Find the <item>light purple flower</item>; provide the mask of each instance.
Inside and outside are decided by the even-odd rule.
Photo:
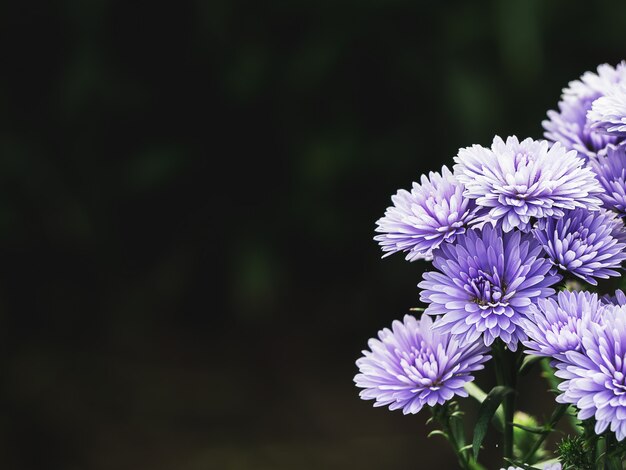
[[[569,81],[568,87],[564,88],[562,96],[563,100],[577,100],[585,98],[596,98],[603,95],[616,84],[626,81],[626,61],[622,61],[614,67],[609,64],[602,64],[597,67],[597,72],[586,71],[578,80]]]
[[[365,400],[375,399],[374,407],[389,406],[390,410],[402,409],[404,414],[417,413],[426,405],[431,406],[444,403],[456,395],[464,397],[468,395],[464,388],[465,384],[474,380],[471,373],[484,368],[483,364],[491,357],[487,355],[488,349],[480,341],[462,347],[459,342],[448,334],[432,330],[432,321],[427,315],[418,320],[410,315],[405,315],[403,322],[397,320],[392,323],[392,331],[386,328],[378,332],[379,339],[370,339],[368,343],[370,350],[363,351],[363,355],[356,363],[360,372],[354,379],[356,386],[361,388],[360,397]]]
[[[543,467],[543,470],[562,470],[562,467],[560,462],[554,462]]]
[[[584,209],[578,209],[571,211],[567,211],[563,217],[556,220],[551,218],[540,220],[533,232],[555,267],[568,272],[592,284],[597,285],[596,278],[607,278],[621,275],[616,269],[621,269],[621,263],[626,257],[625,249],[626,244],[620,241],[624,227],[623,221],[607,211],[589,212]]]
[[[383,233],[374,238],[380,245],[387,256],[400,251],[407,252],[406,259],[412,261],[419,259],[431,259],[432,251],[443,243],[453,241],[457,235],[465,232],[467,226],[476,216],[476,206],[474,201],[463,196],[464,186],[457,181],[448,168],[444,166],[441,174],[432,172],[428,176],[422,175],[421,184],[413,183],[412,191],[400,190],[391,198],[394,205],[386,209],[385,216],[377,221],[377,232]]]
[[[619,146],[609,146],[606,150],[605,154],[589,161],[589,163],[604,191],[597,196],[602,200],[605,208],[616,212],[622,217],[626,216],[626,146],[623,145]]]
[[[587,113],[587,118],[591,123],[591,128],[604,134],[620,137],[626,137],[626,84],[622,83],[613,87],[603,96],[594,101],[591,110]]]
[[[626,345],[626,307],[616,307],[607,308],[603,315],[602,325],[591,323],[589,328],[582,331],[582,347],[580,351],[566,352],[564,361],[557,364],[556,375],[564,380],[558,387],[563,393],[557,397],[557,402],[573,404],[579,409],[578,418],[584,420],[592,417],[596,419],[595,432],[600,435],[610,426],[611,431],[615,432],[617,439],[621,442],[626,436]]]
[[[565,209],[584,208],[591,210],[598,210],[601,202],[596,196],[602,190],[593,172],[584,165],[584,160],[578,157],[574,151],[569,152],[560,144],[549,145],[547,141],[535,141],[529,138],[521,142],[515,137],[508,137],[506,143],[500,138],[496,136],[490,149],[477,145],[459,150],[455,160],[454,171],[460,182],[466,186],[465,196],[474,199],[479,206],[487,208],[489,212],[483,219],[493,221],[501,221],[503,230],[508,232],[515,228],[526,230],[530,229],[534,219],[549,217],[562,217]]]
[[[550,141],[561,143],[568,150],[576,150],[578,155],[587,159],[591,159],[604,152],[608,145],[620,142],[620,138],[599,132],[591,128],[591,123],[587,118],[587,113],[593,103],[593,99],[582,99],[576,102],[562,101],[558,103],[559,111],[549,110],[547,114],[549,119],[541,122],[545,130],[544,137]]]
[[[545,465],[542,470],[562,470],[562,467],[560,462],[556,462]],[[501,470],[524,470],[523,468],[510,466],[506,469],[502,468]]]
[[[620,306],[626,305],[626,295],[621,289],[616,290],[614,295],[605,294],[601,299],[605,305],[606,304]]]
[[[559,111],[548,111],[548,120],[544,120],[542,124],[545,130],[544,136],[550,141],[559,142],[565,146],[567,150],[576,150],[581,157],[592,158],[599,154],[603,154],[607,145],[619,143],[624,139],[620,137],[607,135],[592,129],[591,123],[587,118],[587,114],[595,100],[603,96],[618,83],[626,83],[626,63],[622,62],[615,67],[605,64],[600,65],[597,69],[597,73],[587,72],[578,80],[570,82],[568,87],[563,90],[561,100],[558,104]]]
[[[485,345],[491,345],[496,338],[500,338],[511,350],[516,350],[518,341],[527,339],[521,326],[522,320],[530,311],[530,306],[540,298],[555,294],[551,286],[559,280],[561,276],[548,274],[552,264],[543,255],[541,246],[533,236],[516,231],[503,234],[500,228],[485,224],[481,230],[473,229],[457,237],[456,243],[443,245],[434,252],[433,266],[438,270],[423,273],[421,300],[429,305],[424,313],[432,315],[444,315],[435,324],[436,329],[459,336],[463,343],[472,343],[482,336]]]
[[[556,297],[538,300],[537,305],[532,304],[529,309],[528,318],[523,320],[522,325],[529,339],[523,342],[527,354],[563,359],[566,352],[580,350],[583,331],[589,328],[589,322],[599,323],[603,311],[605,307],[597,295],[586,292],[580,292],[560,291]]]

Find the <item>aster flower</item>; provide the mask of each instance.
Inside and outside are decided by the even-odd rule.
[[[523,328],[529,339],[523,342],[527,349],[526,353],[533,355],[551,357],[558,359],[563,357],[567,351],[580,351],[582,332],[588,328],[590,322],[599,323],[603,311],[605,307],[597,295],[586,292],[576,292],[562,291],[554,298],[539,299],[537,303],[530,306],[528,317],[522,321]]]
[[[544,120],[542,124],[545,130],[544,136],[550,141],[559,142],[569,150],[576,150],[581,157],[592,158],[599,154],[603,154],[609,144],[615,144],[622,141],[622,137],[606,135],[592,128],[591,123],[587,118],[587,114],[595,100],[603,96],[617,84],[626,82],[626,63],[623,62],[614,67],[604,63],[597,68],[597,73],[587,72],[578,80],[570,82],[568,87],[563,90],[562,98],[558,105],[559,111],[548,111],[548,120]]]
[[[589,162],[591,167],[596,174],[597,179],[601,185],[604,191],[597,196],[602,200],[604,208],[617,212],[622,217],[626,216],[626,146],[609,146],[606,151],[605,155],[599,156],[595,159]]]
[[[380,245],[387,256],[400,251],[408,252],[405,259],[412,261],[419,259],[431,259],[432,250],[445,242],[452,242],[457,235],[465,232],[467,226],[476,216],[476,207],[475,202],[463,196],[464,186],[458,182],[447,167],[443,166],[441,174],[432,172],[428,176],[422,175],[421,184],[413,183],[412,191],[400,190],[391,198],[394,205],[386,209],[385,216],[377,221],[377,232],[383,233],[374,238]]]
[[[562,467],[560,462],[556,462],[544,466],[542,470],[562,470]],[[510,466],[506,469],[502,468],[501,470],[525,470],[520,467],[516,467]]]
[[[473,229],[457,237],[456,243],[443,245],[433,253],[433,266],[438,270],[423,273],[421,300],[429,305],[424,313],[432,315],[444,315],[435,324],[434,328],[459,336],[463,344],[475,342],[482,334],[485,345],[491,345],[496,338],[500,338],[512,350],[516,350],[518,341],[527,339],[521,326],[522,320],[530,311],[530,306],[540,298],[552,295],[555,291],[549,287],[559,280],[561,276],[548,274],[552,264],[543,256],[541,246],[532,235],[516,231],[503,234],[501,228],[485,224],[481,230]]]
[[[467,397],[464,385],[474,379],[471,373],[484,368],[483,364],[491,357],[487,355],[488,349],[480,342],[461,346],[458,341],[447,334],[432,330],[432,321],[427,315],[418,320],[410,315],[405,315],[403,321],[393,321],[392,330],[386,328],[378,332],[379,339],[370,339],[368,343],[370,350],[363,351],[363,355],[356,363],[360,372],[354,379],[357,386],[364,389],[359,393],[363,400],[375,399],[374,407],[389,406],[390,410],[402,409],[404,414],[416,414],[426,405],[431,406],[444,403],[456,395]]]
[[[548,141],[535,141],[529,138],[521,142],[515,137],[508,137],[506,143],[500,138],[496,136],[490,149],[477,145],[460,150],[455,159],[454,171],[460,182],[466,186],[465,196],[476,200],[477,204],[490,210],[484,220],[501,221],[504,232],[508,232],[515,228],[526,230],[530,229],[533,218],[538,219],[546,217],[563,217],[565,209],[584,208],[597,211],[601,202],[595,195],[602,190],[591,169],[584,167],[584,161],[573,151],[568,152],[559,142],[549,147]]]
[[[564,362],[557,364],[556,375],[564,380],[558,387],[563,393],[556,398],[557,402],[573,404],[579,409],[578,418],[584,420],[592,417],[596,419],[595,432],[601,435],[609,426],[620,442],[626,435],[626,362],[624,358],[626,351],[626,307],[612,307],[603,314],[603,325],[591,324],[589,329],[583,330],[581,351],[566,351]]]
[[[604,134],[622,137],[626,137],[626,84],[622,83],[619,85],[615,86],[603,96],[594,101],[591,109],[587,114],[587,118],[591,123],[591,128]]]
[[[576,150],[578,155],[588,160],[604,153],[608,145],[620,142],[621,138],[605,134],[591,128],[591,123],[587,118],[587,114],[594,100],[587,98],[576,102],[562,101],[558,103],[559,112],[553,110],[547,111],[548,120],[544,120],[542,124],[545,130],[544,137],[550,141],[561,143],[568,150]]]
[[[563,91],[562,98],[567,101],[588,98],[594,99],[603,95],[615,85],[622,82],[626,82],[626,61],[622,61],[614,67],[609,64],[602,64],[597,67],[597,72],[586,71],[578,80],[571,81]]]
[[[572,211],[566,211],[565,215],[559,219],[549,218],[538,222],[537,227],[533,232],[547,254],[554,266],[578,277],[593,285],[597,285],[596,278],[607,278],[621,275],[616,269],[621,268],[621,263],[626,257],[624,251],[626,244],[620,241],[624,227],[623,222],[607,211],[589,212],[584,209],[576,209]]]
[[[626,295],[623,291],[618,289],[613,296],[608,294],[604,295],[601,299],[604,304],[620,306],[626,305]]]

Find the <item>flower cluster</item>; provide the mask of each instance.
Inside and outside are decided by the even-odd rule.
[[[375,405],[417,414],[423,407],[444,405],[454,397],[467,396],[473,376],[493,354],[501,368],[503,353],[510,354],[522,346],[525,354],[548,358],[560,381],[557,402],[575,406],[580,420],[592,420],[597,435],[610,429],[619,442],[626,438],[626,294],[618,289],[612,296],[569,289],[584,282],[598,287],[598,281],[620,276],[626,256],[626,61],[615,66],[601,65],[596,72],[587,72],[564,89],[557,111],[548,111],[548,120],[543,122],[545,140],[494,137],[490,146],[475,145],[458,150],[453,167],[424,175],[407,190],[399,190],[377,224],[375,237],[385,256],[402,251],[408,261],[432,260],[432,268],[424,272],[418,285],[425,312],[419,320],[409,314],[378,334],[357,362],[359,373],[354,377],[362,398],[375,400]],[[542,468],[561,469],[559,462],[547,461]],[[466,448],[457,450],[461,463],[468,460]],[[450,427],[443,434],[455,443],[454,433]]]

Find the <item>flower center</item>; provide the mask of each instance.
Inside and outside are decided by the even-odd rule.
[[[419,343],[411,347],[409,351],[402,353],[403,359],[403,367],[407,376],[421,386],[429,388],[431,390],[438,390],[441,386],[441,379],[439,367],[440,366],[435,353],[431,345],[422,340]]]
[[[616,371],[613,378],[611,382],[614,394],[620,396],[626,394],[626,386],[624,382],[625,377],[623,373],[619,371]]]
[[[585,251],[587,246],[590,245],[588,239],[590,232],[588,227],[579,227],[578,229],[569,233],[562,239],[563,247],[565,248],[564,253],[571,251],[578,253],[578,252]],[[570,264],[564,260],[562,261],[566,264]]]
[[[580,320],[570,318],[566,321],[559,320],[550,325],[550,329],[554,334],[554,341],[562,347],[564,351],[569,350],[578,350],[581,342],[577,331],[577,327],[576,323]]]
[[[527,153],[523,152],[519,152],[515,155],[514,160],[514,165],[516,170],[520,168],[518,167],[525,166],[523,167],[528,166],[528,165],[531,160],[531,158]]]
[[[482,271],[479,271],[479,275],[469,281],[469,286],[474,302],[484,309],[508,305],[508,302],[504,301],[504,298],[506,294],[504,287],[501,287],[501,283],[498,274],[490,275]]]
[[[413,364],[418,363],[431,362],[435,362],[435,355],[432,347],[422,340],[419,344],[420,347],[412,346],[409,354],[409,362]]]

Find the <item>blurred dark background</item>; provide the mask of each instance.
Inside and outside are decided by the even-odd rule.
[[[213,0],[173,2],[70,0],[42,4],[7,2],[0,6],[0,119],[0,464],[3,469],[399,469],[454,468],[454,461],[441,438],[426,439],[428,412],[407,418],[360,401],[352,380],[356,361],[368,338],[418,304],[417,284],[426,263],[406,263],[400,255],[381,261],[373,230],[394,192],[429,171],[450,163],[459,146],[490,143],[494,134],[541,137],[541,121],[568,81],[606,61],[614,64],[626,56],[626,4],[606,1],[573,4],[565,1],[430,2],[414,0],[315,2]],[[540,415],[550,410],[552,398],[541,381],[521,393],[522,408]],[[491,369],[479,374],[479,384],[492,383]],[[488,440],[487,458],[498,456]]]

